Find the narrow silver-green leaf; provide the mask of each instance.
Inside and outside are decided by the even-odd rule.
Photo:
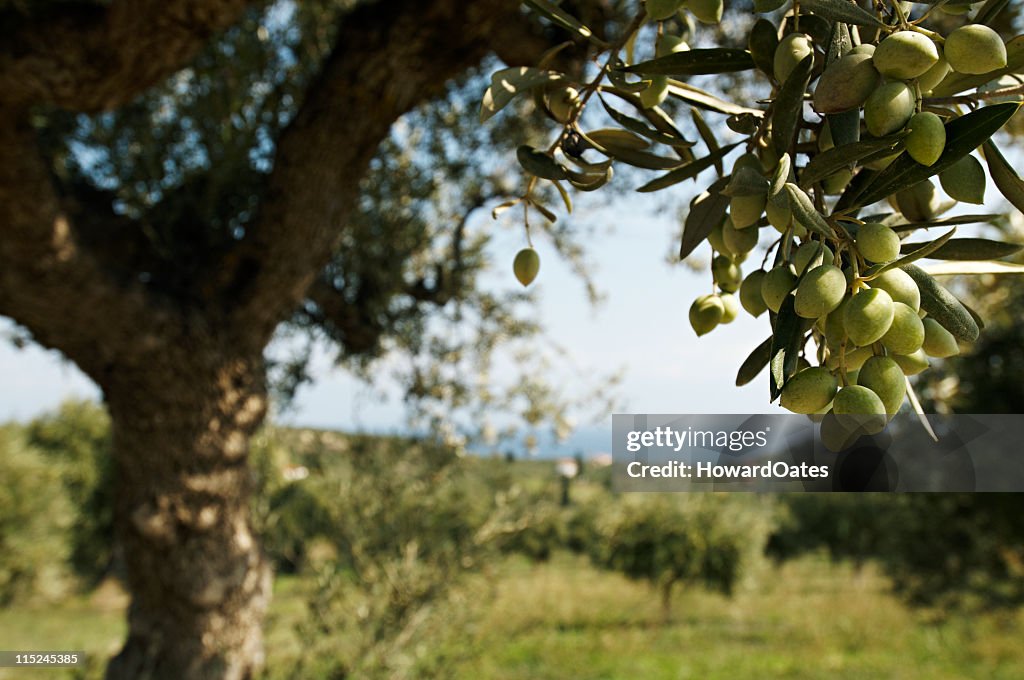
[[[932,251],[927,257],[934,259],[958,261],[972,261],[997,260],[1017,253],[1024,249],[1024,245],[980,238],[963,238],[951,240],[942,246]],[[901,248],[902,253],[913,253],[926,244],[904,244]]]
[[[552,182],[558,191],[569,214],[572,214],[573,210],[573,204],[570,196],[565,188],[558,181],[552,180]]]
[[[543,179],[558,180],[566,178],[566,172],[551,156],[527,145],[522,145],[517,150],[517,157],[521,165],[529,174]]]
[[[794,308],[794,296],[787,296],[776,315],[769,360],[770,370],[770,400],[774,401],[780,394],[785,383],[797,370],[800,350],[803,344],[805,334],[813,320],[805,320],[797,315]]]
[[[789,179],[792,168],[791,158],[788,152],[781,155],[777,166],[770,183],[769,192],[769,196],[774,196],[780,193],[784,188],[786,183]]]
[[[882,29],[885,25],[875,16],[857,5],[846,0],[801,0],[800,5],[801,11],[808,11],[834,22],[842,22]]]
[[[834,238],[833,230],[825,219],[814,206],[810,198],[802,189],[791,183],[787,183],[785,187],[789,200],[789,204],[795,220],[807,229],[825,237]]]
[[[720,147],[711,128],[708,126],[698,109],[691,107],[691,116],[701,138],[704,142],[710,155],[714,155],[719,151]],[[715,167],[720,177],[724,172],[721,157],[717,156],[714,162]]]
[[[967,342],[973,342],[978,338],[980,330],[973,317],[960,301],[928,273],[916,265],[911,264],[900,268],[910,275],[917,284],[921,294],[921,306],[928,314],[957,338]]]
[[[605,101],[603,97],[599,97],[602,105],[611,118],[631,132],[638,134],[660,143],[675,147],[687,147],[695,145],[692,141],[660,131],[637,119],[627,115],[613,108]]]
[[[748,41],[749,50],[757,68],[770,77],[774,77],[773,57],[779,43],[776,26],[766,19],[762,18],[756,21],[751,29]]]
[[[534,201],[531,201],[530,205],[543,215],[550,223],[554,224],[557,220],[557,216],[549,209],[545,207],[545,206]]]
[[[813,157],[803,170],[800,176],[800,186],[807,188],[838,171],[880,151],[895,152],[902,147],[902,134],[894,134],[886,137],[866,140],[829,149]]]
[[[554,71],[528,67],[513,67],[497,71],[492,76],[491,85],[484,94],[480,114],[480,123],[485,122],[511,102],[516,96],[539,86],[565,80],[563,75]]]
[[[771,140],[775,151],[779,156],[790,150],[802,120],[805,93],[810,80],[814,61],[813,56],[807,56],[797,65],[779,90],[775,100],[772,124]]]
[[[977,13],[973,21],[974,23],[987,25],[991,26],[999,14],[1009,4],[1009,0],[987,0],[981,7]]]
[[[675,80],[670,80],[668,90],[670,96],[674,96],[703,109],[728,115],[752,114],[760,118],[763,114],[762,110],[745,107],[725,100],[694,86]]]
[[[998,214],[968,214],[942,219],[908,223],[898,221],[904,218],[899,215],[892,215],[884,220],[869,218],[864,218],[865,221],[882,221],[898,232],[907,232],[923,228],[951,226],[980,223],[990,223],[1002,216]]]
[[[984,157],[991,176],[998,190],[1018,210],[1024,213],[1024,183],[1000,152],[994,143],[987,141],[984,145]]]
[[[554,23],[591,41],[603,48],[607,48],[608,44],[595,36],[592,30],[587,27],[574,17],[553,3],[546,0],[523,0],[526,5]]]
[[[958,161],[984,143],[1016,113],[1020,106],[1016,103],[1004,103],[987,106],[950,121],[945,125],[946,135],[945,149],[939,159],[931,166],[921,165],[907,155],[902,155],[877,175],[856,200],[856,206],[869,205],[881,200],[898,191],[938,174]]]
[[[680,248],[680,260],[684,259],[701,243],[705,240],[715,226],[720,225],[724,219],[726,211],[729,205],[729,198],[720,193],[727,183],[727,178],[722,178],[713,183],[706,191],[691,201],[684,223],[684,228]]]
[[[860,109],[850,109],[852,110],[840,113],[826,115],[826,117],[834,144],[838,147],[858,142],[861,138]]]
[[[1024,274],[1024,265],[1015,263],[999,262],[982,262],[949,262],[940,264],[930,265],[924,269],[929,275],[936,276],[976,275],[991,274],[995,275],[1008,274]]]
[[[734,143],[715,152],[696,159],[666,174],[651,181],[637,189],[638,192],[647,193],[660,190],[695,177],[718,162],[736,147],[740,143]]]
[[[750,383],[768,365],[771,355],[773,337],[769,337],[753,350],[741,366],[738,372],[735,383],[737,387],[743,386]]]
[[[626,71],[648,75],[688,76],[742,71],[754,69],[754,63],[748,50],[725,48],[703,48],[679,52],[644,62],[628,67]]]

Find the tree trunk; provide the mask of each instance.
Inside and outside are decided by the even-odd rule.
[[[262,421],[266,410],[262,361],[226,358],[212,348],[191,346],[187,352],[154,353],[128,367],[116,366],[105,390],[112,418],[118,490],[115,521],[131,594],[128,640],[107,669],[107,679],[200,679],[237,680],[253,677],[263,664],[262,622],[270,597],[271,571],[252,530],[250,512],[251,479],[247,461],[249,438]]]

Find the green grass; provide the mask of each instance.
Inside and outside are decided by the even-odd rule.
[[[595,570],[583,560],[561,554],[550,563],[537,566],[515,558],[498,565],[492,575],[489,600],[480,600],[472,621],[442,653],[453,660],[450,677],[478,680],[603,680],[643,678],[653,680],[775,678],[888,678],[932,680],[972,678],[1021,678],[1024,661],[1019,642],[1024,632],[1024,618],[1020,613],[939,619],[932,613],[909,610],[887,592],[885,580],[870,567],[859,572],[818,559],[804,559],[764,573],[731,599],[697,589],[676,592],[672,622],[662,623],[659,604],[649,588],[616,575]],[[107,598],[82,596],[57,606],[12,608],[0,612],[0,648],[38,647],[86,649],[97,658],[115,651],[124,631],[123,611]],[[302,639],[294,630],[305,614],[306,582],[288,577],[277,581],[267,629],[268,657],[272,668],[290,668],[302,653]],[[0,678],[29,677],[25,672],[0,671]],[[68,677],[32,671],[31,678]]]
[[[730,599],[697,589],[676,594],[673,621],[663,625],[658,601],[645,585],[593,570],[584,562],[563,556],[551,564],[535,567],[509,564],[497,586],[497,597],[472,638],[479,655],[457,666],[454,677],[511,680],[576,679],[646,679],[839,678],[898,678],[902,679],[1021,678],[1024,656],[1020,649],[1022,616],[987,616],[974,619],[953,618],[941,623],[923,613],[910,611],[886,592],[885,581],[870,569],[857,574],[852,569],[816,560],[804,560],[762,575],[760,587],[747,589]]]

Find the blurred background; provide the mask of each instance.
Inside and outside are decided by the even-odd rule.
[[[351,238],[371,247],[341,250],[325,275],[333,294],[358,302],[364,315],[353,327],[330,315],[329,296],[300,308],[267,350],[274,390],[273,415],[253,443],[254,512],[277,576],[267,628],[267,678],[818,678],[1023,678],[1024,502],[1018,495],[834,495],[612,494],[609,467],[611,412],[752,413],[773,411],[765,379],[734,388],[735,370],[767,329],[746,316],[698,341],[685,319],[691,298],[711,285],[704,245],[684,264],[673,259],[692,185],[638,202],[636,174],[622,173],[612,191],[579,196],[574,215],[532,232],[543,262],[539,280],[525,293],[511,275],[512,256],[526,241],[519,218],[490,219],[490,208],[515,188],[514,146],[551,133],[528,100],[482,127],[476,122],[479,99],[498,61],[492,58],[398,123],[372,166]],[[0,319],[0,647],[86,649],[90,665],[55,677],[97,677],[124,640],[126,600],[113,532],[110,423],[97,388],[60,355],[39,348],[24,329]],[[312,75],[330,40],[315,29],[358,2],[266,3],[212,45],[188,73],[119,112],[94,116],[50,112],[44,125],[69,174],[115,196],[125,214],[147,215],[159,236],[169,209],[203,211],[214,242],[233,228],[223,195],[244,196],[266,171],[273,136],[295,110],[294,94]],[[934,363],[916,385],[930,412],[1024,413],[1024,280],[987,276],[950,284],[987,321],[981,339],[959,357]],[[407,280],[447,263],[459,240],[459,304],[425,304],[406,291]],[[719,28],[701,28],[693,43],[736,43],[750,25],[750,7],[738,1]],[[248,115],[234,94],[265,80],[276,86],[258,99],[262,115]],[[1024,236],[1020,213],[979,230],[1019,242]],[[750,83],[726,79],[717,86],[738,99],[756,97]],[[1020,116],[1000,140],[1014,161]],[[247,65],[250,83],[222,77],[227,64]],[[1007,35],[1018,25],[1018,7],[1011,3],[999,26]],[[610,23],[630,3],[602,3]],[[992,188],[986,209],[1008,212]]]

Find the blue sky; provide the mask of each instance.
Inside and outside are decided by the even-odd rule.
[[[590,210],[582,199],[575,218],[597,225],[595,237],[587,239],[589,257],[597,284],[605,298],[596,308],[588,303],[583,285],[543,237],[534,240],[544,262],[538,281],[539,315],[551,339],[570,350],[573,363],[581,374],[608,374],[623,368],[624,380],[616,394],[629,412],[693,413],[749,413],[776,409],[768,404],[765,379],[739,390],[732,384],[736,370],[749,351],[768,335],[767,318],[753,320],[745,316],[699,340],[688,325],[687,314],[692,298],[709,290],[709,273],[697,274],[681,264],[669,265],[665,254],[675,247],[676,215],[649,216],[644,198],[628,196],[616,206]],[[289,423],[346,429],[395,430],[402,427],[403,411],[398,399],[381,397],[390,390],[385,381],[371,389],[332,366],[326,351],[314,359],[316,382],[300,391],[294,409],[283,418]],[[60,355],[34,346],[20,351],[5,343],[0,345],[0,372],[4,383],[0,395],[0,421],[30,418],[58,405],[63,399],[99,396],[95,386]],[[487,278],[487,286],[518,286],[511,275],[511,257],[522,245],[522,232],[513,225],[496,224],[495,269]],[[605,424],[595,423],[599,429],[610,426],[610,413]],[[756,266],[753,256],[745,269]]]

